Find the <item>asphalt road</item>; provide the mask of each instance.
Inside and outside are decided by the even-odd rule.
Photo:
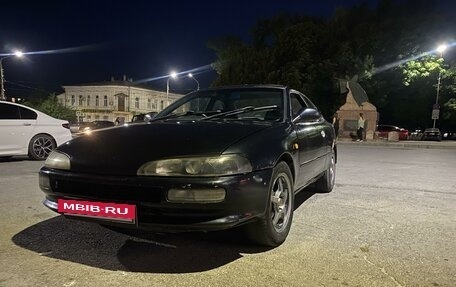
[[[37,171],[42,163],[25,160],[0,161],[0,286],[266,286],[456,286],[456,149],[433,149],[392,147],[354,144],[340,145],[336,185],[334,192],[327,194],[315,194],[310,190],[298,196],[292,229],[286,242],[275,249],[259,248],[251,245],[236,231],[178,234],[144,234],[140,237],[132,237],[114,232],[94,224],[67,220],[46,209],[41,203],[43,195],[37,185]]]

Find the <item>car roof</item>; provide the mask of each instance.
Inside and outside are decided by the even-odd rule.
[[[40,118],[47,118],[55,120],[59,120],[60,121],[65,122],[65,120],[58,119],[51,116],[32,107],[17,103],[5,101],[0,101],[2,103],[3,103],[20,107],[28,109],[33,111],[38,114]]]
[[[44,113],[33,108],[32,107],[17,103],[5,101],[1,101],[1,103],[5,103],[8,104],[22,107],[32,110],[36,112],[42,113]]]
[[[112,121],[104,120],[96,120],[94,121],[90,122],[92,123],[114,123]]]
[[[381,127],[399,127],[397,126],[385,124],[380,124],[376,126]]]
[[[266,84],[248,84],[244,85],[238,85],[226,86],[214,87],[198,90],[200,91],[204,91],[209,90],[207,91],[214,90],[233,89],[248,89],[261,88],[280,89],[287,89],[287,87],[282,85]]]

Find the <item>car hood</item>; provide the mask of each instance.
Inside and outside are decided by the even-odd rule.
[[[271,126],[270,123],[247,124],[240,122],[229,122],[207,121],[202,122],[184,121],[180,122],[174,121],[162,121],[143,124],[133,124],[99,130],[76,138],[58,147],[59,151],[69,155],[71,162],[71,172],[119,175],[135,175],[139,167],[146,162],[159,159],[176,157],[220,154],[236,142]]]

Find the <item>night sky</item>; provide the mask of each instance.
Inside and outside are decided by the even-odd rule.
[[[269,18],[282,12],[300,15],[310,15],[318,17],[330,17],[336,7],[349,7],[362,1],[341,1],[333,0],[311,1],[288,0],[200,1],[60,1],[11,1],[2,4],[0,22],[0,54],[10,53],[13,49],[19,49],[25,52],[54,51],[48,54],[26,55],[25,59],[9,58],[3,61],[6,82],[7,96],[29,96],[39,91],[50,92],[62,92],[61,86],[66,85],[109,81],[112,75],[119,80],[125,75],[135,81],[166,76],[172,69],[178,72],[191,70],[208,65],[216,60],[215,53],[207,47],[207,41],[229,35],[237,35],[248,41],[251,29],[258,19]],[[176,82],[170,82],[171,91],[184,93],[196,88],[196,83],[190,79],[183,77]],[[206,69],[194,73],[202,88],[208,87],[215,76],[216,72]],[[146,82],[151,88],[165,90],[166,78]],[[65,52],[54,53],[60,49],[79,47]],[[368,1],[370,5],[376,5],[377,1]]]

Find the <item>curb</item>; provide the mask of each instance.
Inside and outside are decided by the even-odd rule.
[[[347,140],[338,140],[337,144],[342,145],[347,145],[370,146],[380,146],[400,148],[411,148],[434,149],[456,149],[456,141],[433,142],[413,141],[390,142],[384,141],[367,141],[359,142]]]

